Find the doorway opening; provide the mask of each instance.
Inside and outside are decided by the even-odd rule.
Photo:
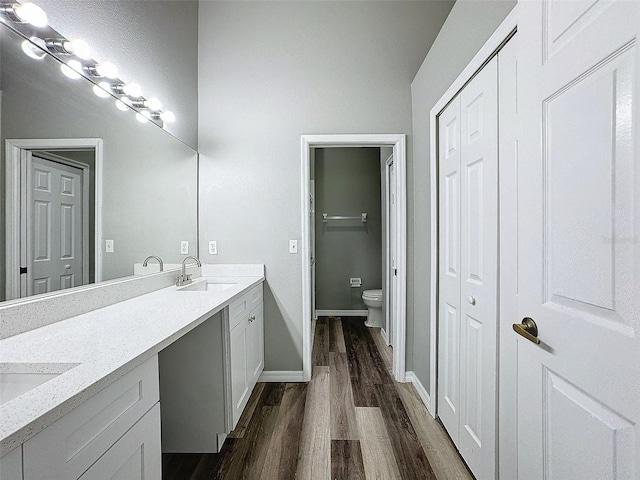
[[[6,244],[6,300],[38,294],[43,294],[96,282],[101,280],[101,205],[102,141],[98,139],[12,139],[6,141],[7,177]]]
[[[315,194],[316,180],[313,173],[318,149],[377,147],[378,162],[381,181],[386,184],[381,200],[378,196],[379,208],[383,212],[385,228],[381,234],[385,246],[380,261],[383,265],[382,272],[385,295],[385,341],[393,346],[393,375],[397,381],[405,382],[406,280],[406,173],[405,135],[302,135],[302,211],[303,231],[302,235],[303,299],[303,377],[306,382],[311,379],[313,321],[318,315],[362,315],[366,310],[345,309],[316,311],[315,282],[316,217],[322,226],[333,224],[334,229],[345,228],[345,221],[354,228],[358,222],[360,230],[367,221],[367,212],[346,212],[318,212]],[[381,159],[381,151],[389,152],[385,159]],[[358,301],[362,301],[360,289],[354,288],[358,293]],[[347,291],[347,296],[354,296]]]

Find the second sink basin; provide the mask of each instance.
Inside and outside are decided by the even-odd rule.
[[[0,404],[3,404],[39,386],[78,365],[79,364],[22,364],[0,363]]]
[[[220,282],[212,281],[203,281],[191,284],[178,290],[181,291],[202,291],[221,292],[235,286],[237,283]]]

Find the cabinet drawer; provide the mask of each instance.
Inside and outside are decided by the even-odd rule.
[[[237,325],[258,305],[262,303],[263,291],[262,283],[261,283],[234,301],[229,304],[229,330],[232,330]]]
[[[261,283],[252,289],[249,293],[250,298],[250,302],[249,311],[253,310],[263,302],[263,284]]]
[[[78,406],[72,411],[35,436],[24,444],[24,480],[60,478],[78,478],[94,463],[159,400],[158,371],[157,356],[154,356]]]
[[[161,440],[160,417],[160,405],[157,404],[140,420],[87,471],[78,480],[159,480],[161,476]]]

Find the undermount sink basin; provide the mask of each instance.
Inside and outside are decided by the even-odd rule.
[[[201,281],[184,287],[179,289],[179,291],[200,291],[221,292],[226,290],[236,285],[236,283],[221,282],[209,281]]]
[[[27,392],[64,373],[79,364],[26,364],[0,363],[0,404],[3,404]]]

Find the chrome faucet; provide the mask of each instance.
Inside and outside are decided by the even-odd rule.
[[[157,260],[159,264],[160,272],[163,272],[163,262],[161,258],[159,256],[151,255],[146,258],[143,263],[143,267],[147,267],[149,259],[155,259]]]
[[[183,259],[181,273],[178,277],[176,282],[176,286],[181,286],[186,285],[192,283],[192,274],[186,274],[186,264],[189,259],[193,259],[199,268],[201,267],[201,263],[199,259],[190,255]]]

